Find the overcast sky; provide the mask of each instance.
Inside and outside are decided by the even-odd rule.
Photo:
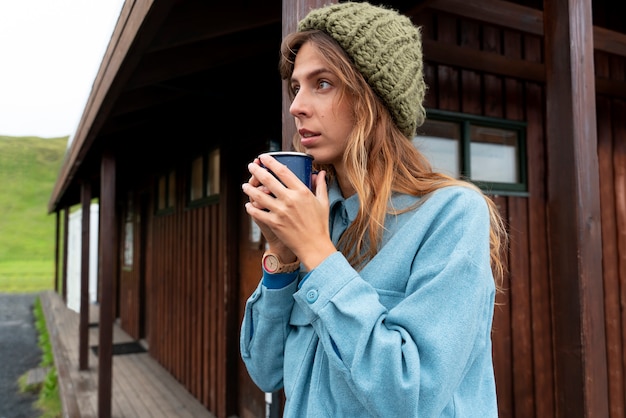
[[[78,124],[95,78],[121,9],[124,0],[0,0],[0,136],[33,136],[50,137],[73,136]]]

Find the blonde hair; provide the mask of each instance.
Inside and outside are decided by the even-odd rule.
[[[321,31],[314,30],[293,33],[283,40],[279,68],[283,79],[289,80],[294,68],[295,57],[302,44],[309,43],[316,47],[325,59],[329,68],[340,80],[343,87],[342,94],[352,98],[354,124],[343,159],[348,178],[359,198],[359,211],[355,220],[341,237],[338,247],[355,268],[359,268],[376,255],[384,232],[384,217],[393,210],[388,205],[392,193],[396,192],[418,196],[425,196],[443,187],[460,186],[471,188],[482,194],[488,206],[490,218],[490,260],[496,287],[500,290],[505,272],[502,256],[508,240],[505,226],[494,202],[473,184],[433,171],[429,161],[413,145],[394,123],[390,114],[342,49],[333,38]],[[331,179],[335,174],[332,166],[317,166],[316,168],[326,170]],[[304,151],[296,135],[293,145],[296,150]]]

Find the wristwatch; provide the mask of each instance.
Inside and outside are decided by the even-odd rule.
[[[266,272],[271,274],[284,273],[290,273],[296,271],[300,266],[299,259],[291,263],[284,264],[276,254],[269,252],[265,252],[262,259],[262,266]]]

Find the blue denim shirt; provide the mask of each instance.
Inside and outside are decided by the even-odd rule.
[[[492,357],[491,332],[495,291],[489,256],[489,214],[484,198],[471,189],[456,186],[441,189],[422,199],[405,195],[394,195],[391,202],[395,210],[418,205],[406,213],[387,216],[383,244],[376,256],[359,272],[352,268],[340,251],[331,255],[313,271],[284,275],[266,275],[246,304],[240,339],[241,355],[251,377],[262,391],[271,392],[284,387],[286,396],[285,417],[464,417],[498,417]],[[331,239],[336,242],[356,215],[359,203],[356,195],[344,200],[334,184],[329,190],[331,205]]]

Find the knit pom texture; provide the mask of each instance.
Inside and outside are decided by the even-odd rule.
[[[423,77],[422,51],[420,30],[414,25],[409,18],[383,6],[375,6],[368,3],[347,2],[325,6],[311,11],[298,25],[298,31],[321,30],[331,36],[347,53],[368,84],[388,108],[394,121],[407,138],[414,137],[417,126],[421,125],[426,117],[423,103],[426,87]]]

